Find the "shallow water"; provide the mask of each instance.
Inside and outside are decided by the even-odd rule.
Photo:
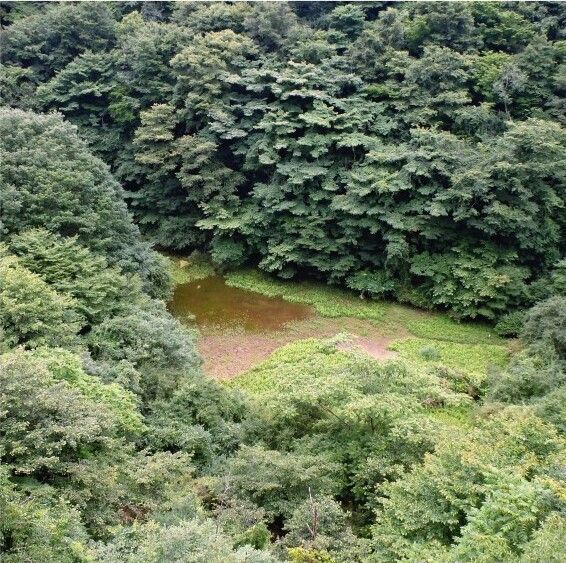
[[[238,329],[251,332],[268,331],[277,330],[287,323],[308,318],[313,314],[311,308],[304,305],[291,303],[279,298],[272,298],[253,292],[227,286],[221,276],[215,276],[189,283],[178,285],[168,306],[171,313],[182,321],[194,323],[198,326],[217,329]]]

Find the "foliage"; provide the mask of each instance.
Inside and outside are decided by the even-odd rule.
[[[505,347],[492,344],[475,344],[471,345],[454,342],[424,339],[420,338],[410,338],[403,340],[395,341],[390,345],[390,349],[395,351],[403,358],[422,366],[431,365],[442,365],[461,371],[469,376],[479,384],[485,381],[486,376],[490,368],[505,365],[508,355]],[[432,358],[427,358],[422,352],[424,348],[436,351]]]
[[[50,233],[44,229],[32,229],[10,238],[9,249],[19,257],[19,263],[39,276],[60,294],[65,295],[72,299],[78,313],[92,324],[96,324],[106,317],[116,314],[129,302],[134,302],[141,299],[141,282],[137,276],[122,274],[116,267],[109,267],[104,257],[96,255],[77,242],[76,237],[69,238]]]
[[[0,143],[0,548],[2,561],[214,562],[337,561],[563,561],[563,511],[565,327],[564,199],[566,140],[564,129],[565,9],[560,3],[235,3],[151,2],[5,3],[0,7],[2,56]],[[165,309],[172,285],[229,269],[228,284],[312,306],[321,316],[367,319],[378,329],[412,335],[392,345],[399,357],[387,363],[336,346],[341,339],[294,342],[225,386],[203,378],[194,338]],[[157,255],[150,247],[209,255],[213,265],[192,255],[189,266]],[[510,358],[501,337],[519,332],[521,351]],[[429,314],[367,298],[390,298],[441,313]],[[237,268],[258,265],[262,275]],[[464,325],[453,319],[472,318],[481,322]]]
[[[91,554],[87,546],[88,536],[81,520],[80,513],[65,501],[57,498],[50,489],[36,490],[30,494],[23,494],[10,482],[7,467],[2,465],[0,469],[0,549],[3,561],[14,563],[24,560],[36,561],[40,560],[52,563],[61,562],[88,561]]]
[[[424,463],[401,477],[398,481],[383,486],[382,508],[373,531],[377,557],[388,559],[403,557],[441,557],[448,561],[475,560],[478,556],[509,559],[518,556],[542,520],[558,508],[557,481],[552,478],[554,464],[559,463],[558,456],[563,445],[554,428],[538,419],[529,410],[516,407],[495,415],[483,425],[456,441],[449,437],[438,444],[434,453],[425,457]]]
[[[289,515],[303,499],[307,498],[309,487],[319,494],[336,492],[336,481],[333,475],[339,468],[329,460],[320,455],[296,454],[269,450],[259,446],[243,446],[231,460],[226,477],[233,496],[250,500],[264,509],[267,516],[272,518]]]
[[[287,546],[300,546],[310,550],[323,551],[333,556],[348,551],[352,560],[357,554],[357,541],[348,523],[348,515],[344,512],[339,504],[330,497],[319,496],[315,497],[309,496],[293,513],[286,525],[287,533],[283,541]]]
[[[522,328],[525,314],[524,311],[513,311],[515,312],[508,313],[500,318],[494,327],[494,331],[500,336],[505,337],[514,337],[518,336]]]
[[[73,308],[74,302],[71,298],[59,294],[38,276],[28,270],[13,256],[0,257],[0,327],[3,337],[13,346],[22,344],[30,348],[45,345],[72,344],[82,324],[80,316],[76,314]]]
[[[133,436],[140,434],[143,429],[142,418],[138,410],[138,401],[132,393],[124,389],[117,383],[104,384],[99,378],[86,374],[83,369],[81,361],[79,357],[65,350],[40,348],[34,351],[31,357],[39,359],[45,366],[56,381],[65,381],[87,398],[94,402],[102,405],[112,413],[122,433]]]
[[[526,270],[508,265],[512,258],[494,255],[490,249],[485,247],[471,251],[457,248],[443,255],[432,256],[427,252],[414,257],[411,269],[413,273],[424,279],[425,293],[434,305],[450,307],[455,316],[474,318],[479,315],[489,319],[495,318],[498,314],[519,302],[525,289],[521,282],[527,275]]]
[[[394,288],[393,282],[384,272],[377,272],[373,274],[370,272],[360,272],[346,279],[346,285],[351,289],[359,291],[362,298],[366,292],[372,297],[382,297],[393,292]]]
[[[566,359],[566,297],[557,296],[548,299],[537,304],[526,314],[524,326],[521,334],[523,338],[528,344],[533,345],[548,346],[553,349],[558,357],[562,359]]]
[[[60,111],[74,124],[127,188],[131,207],[143,232],[159,245],[174,250],[208,250],[216,265],[235,267],[254,261],[263,270],[287,279],[308,274],[378,296],[389,294],[416,304],[442,307],[455,316],[496,320],[504,313],[533,304],[527,287],[541,289],[554,264],[562,258],[564,151],[562,74],[565,50],[559,30],[563,17],[561,6],[506,4],[441,4],[304,6],[284,3],[266,4],[170,5],[164,3],[60,6],[24,11],[10,6],[3,40],[5,100],[17,108]],[[76,234],[86,226],[74,220],[70,234]],[[107,223],[117,230],[121,221]]]
[[[561,326],[564,306],[562,297],[553,297],[539,303],[525,313],[522,331],[527,347],[512,358],[505,370],[496,371],[490,376],[489,394],[490,400],[508,403],[523,403],[532,404],[537,414],[543,419],[551,422],[563,432],[566,428],[566,420],[564,416],[564,410],[560,405],[564,398],[566,378],[566,359],[561,341],[563,330]]]
[[[352,317],[379,321],[384,313],[382,305],[376,302],[361,300],[354,295],[343,292],[336,288],[329,287],[319,284],[305,282],[300,284],[287,283],[254,271],[246,270],[244,271],[229,272],[226,276],[226,281],[228,285],[274,297],[281,297],[287,301],[311,305],[320,315],[328,317]]]
[[[227,392],[215,382],[203,379],[198,373],[184,376],[178,389],[169,397],[157,400],[149,404],[146,420],[149,428],[143,441],[153,450],[183,451],[191,454],[194,463],[200,467],[211,463],[217,456],[231,452],[237,447],[242,439],[244,422],[246,415],[245,402],[234,392]]]
[[[176,368],[192,367],[198,365],[199,361],[192,347],[192,342],[187,332],[178,321],[164,314],[164,308],[161,303],[145,303],[143,307],[131,307],[121,314],[113,317],[107,318],[94,329],[89,336],[94,357],[98,359],[115,361],[126,360],[137,366],[144,364],[163,367]]]
[[[51,372],[45,362],[27,352],[17,351],[1,357],[2,399],[2,430],[0,434],[2,460],[20,474],[31,474],[43,472],[66,473],[72,464],[77,464],[79,460],[111,446],[116,428],[116,420],[105,404],[95,402],[92,397],[85,396],[78,388],[63,378],[58,380]]]
[[[129,528],[122,528],[110,544],[100,545],[97,551],[98,560],[107,563],[129,562],[152,563],[158,561],[164,561],[194,563],[237,563],[241,562],[260,563],[271,563],[275,561],[270,555],[247,547],[233,550],[230,539],[218,531],[213,521],[195,519],[181,520],[177,525],[163,526],[152,521]]]
[[[428,414],[445,406],[467,405],[471,398],[451,390],[447,381],[433,374],[414,370],[401,363],[380,364],[366,356],[337,350],[333,342],[307,340],[294,343],[277,350],[267,361],[235,379],[232,384],[253,392],[261,424],[256,432],[268,446],[293,452],[318,456],[322,467],[339,463],[334,472],[334,486],[340,489],[340,498],[352,499],[361,519],[367,517],[362,507],[373,494],[376,484],[397,474],[399,468],[416,462],[433,445],[435,433],[443,431],[444,423],[435,424]],[[313,487],[313,495],[322,493]],[[263,497],[254,502],[265,502]]]
[[[139,273],[147,290],[154,291],[152,276],[154,256],[148,245],[141,242],[124,202],[122,189],[111,175],[106,165],[90,153],[85,143],[79,139],[75,128],[54,114],[42,115],[4,108],[0,112],[0,147],[2,160],[0,202],[3,211],[1,222],[4,235],[17,234],[31,228],[42,228],[65,237],[77,236],[79,242],[95,253],[103,255],[111,265],[116,265],[125,271]]]

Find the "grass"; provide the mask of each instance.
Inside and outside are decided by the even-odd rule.
[[[453,426],[465,429],[473,427],[473,404],[468,405],[450,406],[441,408],[431,409],[426,413],[428,417],[436,421],[444,423],[450,426]]]
[[[293,342],[280,348],[274,352],[264,361],[250,370],[226,382],[230,386],[235,386],[256,395],[260,395],[264,393],[284,392],[287,387],[299,388],[314,380],[327,378],[329,374],[335,373],[349,365],[354,359],[351,353],[338,350],[331,341],[314,339],[310,338]]]
[[[225,278],[227,285],[259,293],[271,297],[280,297],[291,302],[311,305],[320,316],[333,318],[344,317],[350,317],[374,321],[379,321],[385,316],[385,308],[383,304],[375,301],[361,299],[353,293],[319,283],[307,282],[291,282],[275,279],[255,270],[240,270],[227,274]]]
[[[492,344],[466,344],[459,342],[454,342],[430,339],[416,338],[408,338],[403,340],[399,340],[390,344],[389,348],[398,353],[399,357],[419,365],[433,365],[444,366],[462,371],[472,376],[477,380],[484,380],[488,369],[492,366],[503,366],[507,363],[508,353],[506,347]]]
[[[450,318],[446,315],[431,313],[421,318],[408,321],[406,326],[409,332],[416,337],[436,340],[440,340],[452,342],[474,344],[495,344],[500,345],[504,344],[504,339],[498,336],[494,333],[493,328],[488,325],[477,323],[464,323],[458,322]]]
[[[311,305],[321,316],[333,318],[348,317],[371,321],[373,325],[381,329],[385,335],[409,334],[419,338],[470,344],[482,344],[505,345],[505,340],[495,334],[490,325],[474,322],[459,322],[441,313],[423,311],[400,304],[360,299],[356,294],[347,290],[318,283],[285,281],[274,278],[256,270],[239,270],[226,275],[226,284],[272,297],[280,297],[288,301]]]
[[[171,256],[167,256],[170,266],[170,272],[174,285],[178,285],[195,281],[216,275],[214,269],[211,263],[202,255],[194,253],[191,256],[184,258],[175,257]]]

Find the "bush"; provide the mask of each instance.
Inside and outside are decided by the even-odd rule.
[[[383,297],[389,295],[394,291],[395,285],[392,279],[388,276],[386,272],[373,272],[363,271],[350,276],[346,280],[346,286],[353,290],[359,291],[362,298],[366,293],[375,298]]]
[[[508,313],[502,316],[495,325],[494,330],[500,337],[516,337],[520,334],[525,318],[525,311],[513,311],[515,312]]]
[[[437,360],[441,357],[437,349],[433,346],[426,346],[422,348],[421,348],[419,352],[419,353],[423,359],[430,361],[431,360]]]
[[[525,342],[530,345],[536,347],[543,347],[548,346],[555,350],[558,357],[562,359],[566,359],[566,297],[560,296],[554,296],[536,305],[527,312],[523,329],[521,335]]]

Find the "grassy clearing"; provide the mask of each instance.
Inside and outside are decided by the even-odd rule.
[[[311,336],[329,336],[345,330],[362,337],[394,340],[388,347],[401,358],[419,367],[444,366],[458,370],[480,385],[485,379],[489,367],[505,365],[509,352],[509,341],[497,336],[488,325],[477,323],[460,323],[441,313],[424,311],[396,303],[362,300],[354,293],[340,288],[312,282],[298,282],[279,280],[259,271],[247,269],[230,272],[224,277],[227,285],[254,292],[270,297],[279,297],[291,302],[312,306],[318,314],[307,322],[299,323],[294,335],[292,325],[287,327],[288,335],[280,338],[273,334],[279,346],[295,339],[312,357],[312,361],[305,361],[302,354],[289,347],[282,348],[257,367],[236,378],[238,386],[257,389],[273,386],[284,368],[286,379],[292,380],[297,385],[317,377],[335,363],[340,367],[348,356],[345,352],[338,352],[333,346],[310,340],[299,340]],[[176,283],[187,283],[216,274],[207,258],[197,254],[185,259],[170,258],[172,273]],[[301,358],[299,368],[292,363],[297,356]],[[330,329],[325,325],[333,322],[336,326]]]
[[[444,366],[456,369],[468,374],[481,381],[485,378],[488,369],[492,366],[503,366],[507,362],[508,352],[504,346],[489,344],[468,344],[430,339],[416,338],[409,338],[394,342],[388,347],[392,350],[396,351],[401,359],[405,359],[418,365],[431,365]]]
[[[325,379],[330,374],[345,368],[354,360],[354,356],[350,353],[338,350],[330,340],[306,339],[293,342],[276,350],[266,360],[250,370],[228,381],[227,384],[247,391],[255,395],[266,393],[283,392],[287,387],[299,388],[317,379]]]
[[[174,284],[178,285],[195,281],[215,275],[214,269],[211,263],[202,255],[195,253],[188,257],[184,258],[175,257],[171,256],[167,256],[170,266],[170,272]]]
[[[474,405],[464,393],[451,387],[447,393],[446,381],[415,366],[410,361],[407,369],[397,362],[387,365],[358,354],[336,348],[337,338],[323,340],[310,338],[293,342],[276,350],[265,360],[248,371],[224,383],[229,386],[238,388],[256,398],[263,405],[269,405],[269,412],[278,412],[286,416],[293,413],[297,407],[296,401],[314,404],[321,399],[335,401],[339,405],[367,393],[385,396],[389,393],[398,394],[412,400],[421,407],[420,414],[438,423],[440,428],[467,430],[473,423]],[[438,394],[449,401],[445,406],[424,405],[424,399]]]
[[[367,300],[362,300],[354,294],[341,289],[311,282],[289,282],[275,279],[255,270],[241,270],[227,274],[225,278],[227,285],[256,292],[271,297],[280,297],[291,302],[311,305],[320,316],[333,318],[342,317],[350,317],[375,321],[379,321],[384,317],[385,309],[383,304],[375,301]]]
[[[505,340],[495,334],[489,325],[478,323],[464,323],[453,320],[445,314],[421,311],[404,305],[360,299],[357,295],[350,291],[311,282],[297,282],[278,280],[256,270],[242,270],[226,274],[226,284],[255,292],[271,297],[280,297],[288,301],[311,305],[321,316],[333,318],[350,317],[370,321],[386,335],[412,335],[419,338],[469,344],[482,344],[505,345]]]
[[[459,343],[476,344],[493,344],[500,345],[504,344],[504,339],[498,336],[494,333],[493,328],[488,325],[477,323],[462,323],[454,320],[445,315],[431,313],[418,319],[410,320],[406,325],[409,332],[415,336],[420,338],[446,341]]]

